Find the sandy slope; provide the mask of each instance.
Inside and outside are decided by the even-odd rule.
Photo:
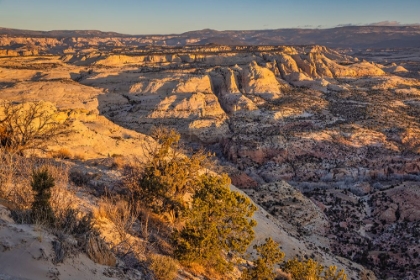
[[[96,264],[88,258],[86,254],[79,252],[72,256],[65,259],[63,263],[58,264],[54,264],[55,254],[53,248],[52,243],[57,237],[49,233],[40,226],[19,224],[14,223],[10,216],[10,212],[4,206],[0,204],[0,279],[63,279],[125,279],[127,278],[112,276],[117,274],[117,270],[106,266]]]

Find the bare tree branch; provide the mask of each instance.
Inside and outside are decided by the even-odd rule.
[[[57,120],[54,112],[50,111],[44,103],[40,102],[32,102],[16,104],[4,101],[0,106],[0,147],[4,148],[5,150],[14,152],[21,153],[25,150],[32,149],[36,149],[45,150],[47,141],[55,139],[60,135],[66,134],[70,131],[67,122],[62,122]]]

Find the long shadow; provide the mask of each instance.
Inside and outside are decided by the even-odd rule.
[[[0,82],[0,90],[3,89],[10,88],[16,85],[16,83],[10,82]]]
[[[41,72],[37,72],[31,79],[31,81],[39,81],[45,77],[49,75],[48,74],[44,74]]]

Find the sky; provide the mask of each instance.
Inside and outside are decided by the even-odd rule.
[[[219,30],[252,30],[286,28],[328,28],[346,25],[367,25],[380,22],[387,25],[410,24],[418,24],[420,20],[420,0],[243,0],[68,0],[0,0],[0,27],[35,30],[92,30],[111,31],[129,34],[169,34],[209,28]]]

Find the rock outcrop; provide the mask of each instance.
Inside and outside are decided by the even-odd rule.
[[[254,94],[261,97],[266,100],[272,101],[277,99],[281,97],[280,85],[272,71],[266,68],[261,67],[254,61],[243,70],[241,74],[243,92],[249,94]]]

